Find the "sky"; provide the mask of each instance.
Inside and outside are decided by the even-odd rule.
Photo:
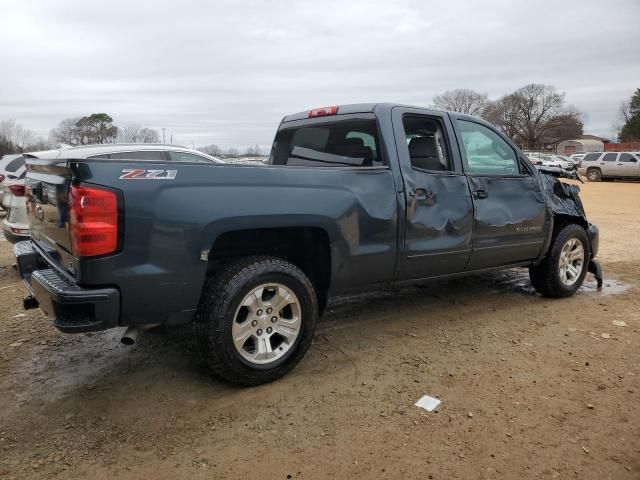
[[[102,111],[111,115],[118,126],[134,124],[166,130],[166,141],[195,147],[213,143],[225,148],[256,144],[268,148],[281,118],[287,114],[334,104],[388,101],[429,107],[434,95],[457,88],[470,88],[496,98],[529,83],[551,84],[566,95],[567,101],[584,113],[585,132],[610,138],[620,105],[640,86],[640,0],[410,1],[323,1],[183,0],[176,2],[113,0],[106,2],[79,0],[0,0],[0,120],[12,118],[44,137],[63,119]]]

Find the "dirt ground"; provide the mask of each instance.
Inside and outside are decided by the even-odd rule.
[[[252,389],[236,388],[210,377],[196,351],[190,328],[151,330],[133,348],[119,345],[119,331],[74,336],[59,334],[38,310],[21,311],[22,288],[13,267],[10,243],[0,240],[0,479],[92,478],[217,479],[256,478],[273,479],[368,478],[473,479],[516,478],[640,479],[640,183],[606,183],[582,185],[582,197],[591,220],[601,227],[600,257],[605,270],[605,289],[597,292],[592,276],[577,296],[563,300],[545,300],[531,291],[526,271],[515,270],[404,290],[335,299],[320,324],[314,344],[302,363],[282,381]],[[432,413],[412,406],[424,394],[440,397],[442,404]]]

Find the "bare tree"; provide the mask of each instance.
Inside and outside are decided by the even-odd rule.
[[[65,144],[75,146],[80,144],[79,132],[76,125],[81,118],[69,118],[61,121],[57,127],[51,130],[49,137],[52,142]]]
[[[239,153],[237,149],[235,148],[229,148],[227,151],[226,155],[230,157],[238,157]]]
[[[138,124],[133,125],[128,125],[120,129],[118,133],[117,139],[117,143],[138,143],[139,133],[142,127]]]
[[[216,156],[221,155],[223,154],[222,150],[218,146],[214,144],[210,144],[199,148],[199,152],[200,151],[209,155]]]
[[[120,143],[160,143],[160,135],[158,131],[150,128],[143,127],[139,124],[135,124],[126,126],[118,131],[117,142]]]
[[[488,95],[476,92],[470,89],[455,89],[457,90],[447,91],[433,98],[433,105],[436,109],[452,111],[481,117],[489,101]]]
[[[2,154],[9,153],[16,153],[23,152],[30,149],[39,140],[36,134],[31,130],[16,122],[15,118],[0,122],[0,142],[2,145]]]
[[[543,143],[556,143],[562,140],[581,135],[583,130],[582,115],[578,110],[565,102],[564,94],[558,93],[552,85],[531,84],[523,87],[511,94],[506,95],[488,105],[484,113],[484,118],[497,126],[509,137],[531,148],[539,147]]]
[[[505,95],[497,100],[488,104],[484,111],[483,115],[486,120],[500,128],[509,138],[515,138],[517,131],[517,124],[519,112],[517,99],[514,94]]]
[[[261,155],[261,151],[259,146],[257,145],[253,145],[255,146],[249,146],[245,152],[244,155],[249,156],[259,156]]]
[[[525,143],[531,146],[540,144],[542,139],[550,130],[558,127],[561,123],[569,118],[575,121],[580,121],[581,114],[573,107],[566,105],[564,93],[558,93],[552,85],[531,84],[521,88],[514,93],[516,101],[518,117],[516,123],[517,136]]]
[[[140,143],[160,143],[160,135],[158,131],[154,129],[143,127],[140,131]]]

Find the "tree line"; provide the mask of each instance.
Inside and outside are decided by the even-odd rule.
[[[559,93],[553,85],[529,84],[494,100],[489,99],[488,95],[468,89],[459,89],[445,92],[434,97],[432,107],[481,117],[501,129],[504,133],[518,144],[531,149],[540,149],[546,144],[556,144],[562,141],[578,137],[583,134],[582,113],[566,102],[564,93]]]
[[[226,157],[232,158],[243,157],[263,157],[264,154],[258,145],[250,146],[242,152],[236,148],[223,149],[214,144],[210,144],[198,148],[198,150],[212,156],[225,158]]]
[[[619,133],[618,138],[620,142],[640,142],[640,88],[638,88],[628,101],[622,103],[619,114]]]
[[[541,148],[546,144],[556,144],[562,141],[578,137],[583,134],[583,114],[576,108],[566,103],[565,94],[558,92],[553,85],[529,84],[491,101],[487,94],[468,89],[458,89],[445,92],[434,97],[432,107],[481,117],[495,125],[518,144],[531,149]],[[48,139],[44,139],[12,119],[0,121],[0,155],[50,149],[62,144],[74,146],[101,143],[160,143],[161,137],[157,130],[137,124],[128,125],[121,128],[113,124],[113,118],[106,113],[94,113],[83,117],[63,119],[50,133]],[[618,123],[613,126],[618,132],[618,140],[622,142],[640,141],[640,88],[620,106]],[[263,155],[257,144],[248,148],[241,154],[237,148],[223,149],[212,143],[199,149],[211,155],[224,157],[255,156]]]
[[[63,119],[57,127],[51,130],[48,139],[37,136],[34,132],[17,123],[14,119],[0,121],[0,156],[10,153],[22,153],[28,151],[34,151],[52,149],[62,144],[73,146],[107,143],[161,143],[160,135],[157,130],[137,124],[128,125],[121,128],[114,125],[112,117],[105,113],[94,113],[83,117]]]

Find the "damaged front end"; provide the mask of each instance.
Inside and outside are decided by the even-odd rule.
[[[551,222],[555,223],[569,220],[578,223],[585,228],[590,244],[590,255],[588,267],[588,271],[596,277],[598,289],[602,287],[603,281],[603,273],[601,265],[595,260],[599,247],[599,232],[598,227],[588,221],[584,207],[579,196],[580,187],[572,184],[561,182],[558,177],[582,180],[576,172],[570,172],[560,169],[554,169],[559,171],[549,172],[541,169],[540,171],[547,198],[547,205],[550,211]]]

